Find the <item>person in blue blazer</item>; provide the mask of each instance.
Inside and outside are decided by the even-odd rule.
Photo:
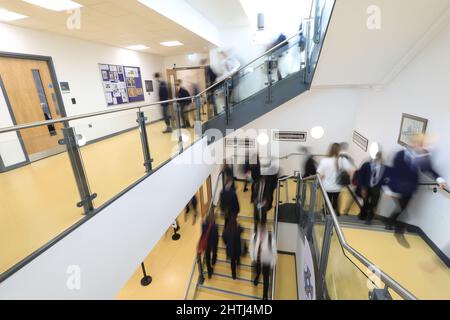
[[[380,199],[381,189],[386,177],[386,167],[383,162],[382,152],[378,152],[374,158],[364,163],[358,171],[358,179],[357,194],[363,198],[363,205],[360,212],[359,219],[366,220],[366,224],[370,224],[373,219]]]
[[[395,156],[392,167],[389,171],[388,176],[388,181],[385,192],[397,200],[398,207],[387,221],[386,229],[392,230],[394,226],[397,233],[404,233],[404,227],[397,222],[399,217],[406,209],[417,189],[419,181],[419,171],[433,178],[440,187],[444,189],[447,185],[446,182],[433,168],[431,158],[431,153],[424,147],[424,135],[418,135],[411,139],[411,146],[399,151]]]

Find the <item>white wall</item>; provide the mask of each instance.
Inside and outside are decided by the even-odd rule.
[[[450,25],[387,87],[381,91],[362,91],[359,98],[355,124],[355,129],[368,138],[370,142],[377,141],[382,147],[388,158],[392,158],[392,153],[400,149],[397,141],[402,113],[407,113],[429,119],[427,133],[438,138],[433,146],[435,167],[443,177],[450,181],[450,144],[449,140],[450,134],[449,120],[450,116],[450,109],[448,105],[450,100],[450,61],[444,58],[450,56]],[[449,233],[450,221],[450,198],[443,193],[434,194],[426,189],[420,187],[420,191],[408,210],[409,214],[403,218],[407,222],[418,226],[442,249],[446,250],[446,254],[450,257],[450,237]],[[360,160],[366,157],[357,147],[352,147],[352,151]]]
[[[154,72],[163,70],[163,57],[118,48],[34,30],[22,28],[0,23],[0,51],[48,56],[52,56],[58,81],[69,81],[71,94],[63,94],[64,105],[68,116],[106,110],[115,107],[107,107],[98,64],[103,63],[134,66],[140,67],[143,81],[152,79]],[[75,122],[73,125],[90,140],[135,126],[135,112],[123,114],[118,114]],[[148,115],[152,121],[161,118],[159,107],[155,107]],[[149,95],[145,92],[145,102],[135,103],[140,105],[158,100],[156,94]],[[2,112],[1,121],[8,123],[9,119]],[[71,98],[76,98],[78,104],[72,105]],[[88,124],[92,124],[92,128],[89,128]]]
[[[206,139],[204,139],[166,165],[70,234],[2,283],[0,287],[0,299],[113,299],[159,240],[192,196],[192,192],[200,187],[215,166],[203,163],[193,164],[188,160],[202,154],[206,144]],[[81,273],[80,290],[69,290],[66,284],[72,279],[68,273],[68,266],[78,266]],[[166,183],[172,179],[181,183]],[[170,201],[166,198],[170,194]]]

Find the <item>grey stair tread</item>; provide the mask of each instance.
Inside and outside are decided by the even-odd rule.
[[[239,296],[244,297],[255,300],[261,300],[261,298],[256,296],[240,293],[235,292],[223,289],[212,287],[210,287],[206,285],[199,285],[199,289],[210,290],[227,294],[235,296]]]

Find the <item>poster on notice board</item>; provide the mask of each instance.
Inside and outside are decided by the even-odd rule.
[[[134,102],[144,101],[143,83],[139,67],[126,67],[117,65],[103,64],[99,64],[105,98],[108,106],[111,106]]]

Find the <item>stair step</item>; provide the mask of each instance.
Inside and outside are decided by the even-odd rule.
[[[243,280],[238,279],[234,280],[232,278],[225,275],[219,276],[215,273],[211,279],[208,279],[206,276],[204,283],[199,287],[204,287],[213,288],[217,290],[222,290],[228,293],[241,294],[251,297],[255,298],[262,297],[263,291],[263,286],[261,285],[255,286],[251,281]]]
[[[229,277],[231,277],[231,270],[230,263],[227,261],[221,260],[216,262],[216,264],[213,268],[214,272],[213,277],[216,276],[221,276],[225,275]],[[241,265],[237,267],[237,277],[244,280],[251,281],[254,275],[254,272],[252,266],[248,267],[248,265]],[[207,277],[207,273],[205,269],[205,277]]]
[[[260,298],[254,296],[233,292],[226,290],[200,285],[197,290],[195,298],[197,300],[260,300]]]

